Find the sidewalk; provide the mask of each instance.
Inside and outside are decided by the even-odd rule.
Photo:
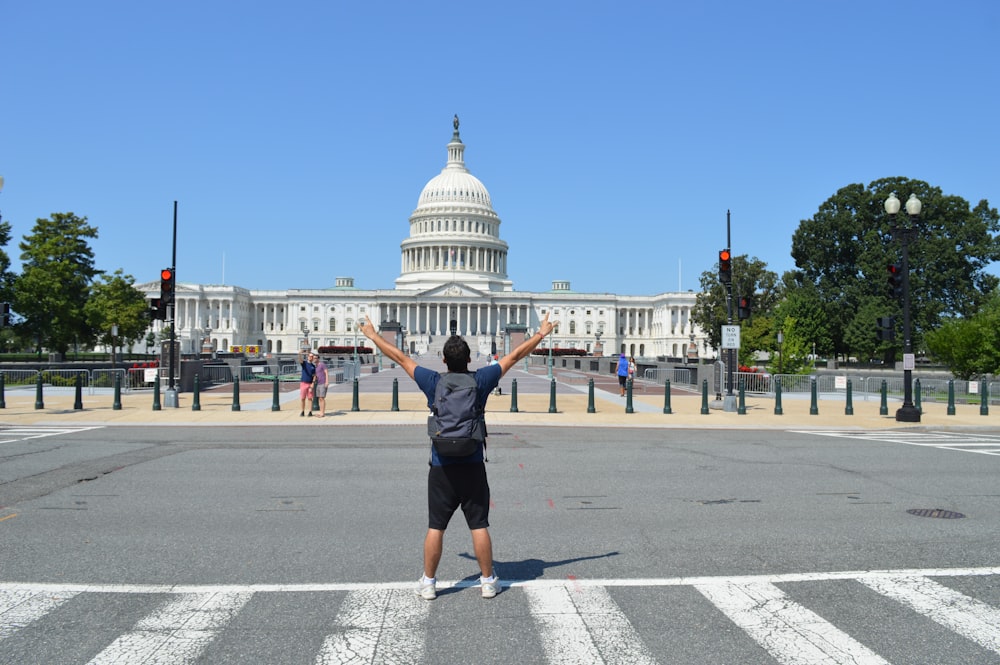
[[[550,413],[550,383],[547,377],[513,369],[502,381],[503,395],[491,395],[486,412],[489,426],[636,427],[760,429],[854,429],[858,430],[904,428],[941,429],[972,428],[1000,429],[1000,408],[994,405],[987,416],[980,415],[980,405],[956,404],[956,415],[948,416],[946,403],[924,402],[921,423],[901,423],[894,420],[899,401],[888,402],[889,416],[879,416],[880,400],[853,398],[854,415],[845,415],[845,399],[819,399],[817,415],[810,415],[811,399],[802,395],[784,395],[782,401],[782,415],[776,415],[774,398],[746,397],[746,415],[710,408],[708,415],[702,414],[702,395],[671,391],[671,414],[664,414],[664,389],[644,385],[633,394],[633,414],[625,413],[626,400],[617,393],[595,388],[594,413],[588,413],[588,385],[557,382],[556,413]],[[353,411],[353,383],[332,386],[327,398],[327,418],[300,417],[297,388],[279,393],[279,411],[273,411],[273,390],[241,390],[238,410],[233,410],[232,385],[200,394],[200,411],[192,410],[193,394],[180,393],[177,407],[153,411],[152,391],[134,391],[121,395],[121,410],[114,410],[111,392],[82,396],[83,410],[74,409],[75,394],[71,389],[45,388],[43,409],[35,409],[35,388],[5,391],[6,408],[0,410],[0,426],[252,426],[425,425],[427,412],[426,401],[409,378],[398,368],[360,377],[358,411]],[[518,379],[517,413],[511,413],[510,379]],[[397,379],[399,411],[392,411],[392,381]]]

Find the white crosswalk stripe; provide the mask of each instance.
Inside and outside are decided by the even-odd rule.
[[[896,443],[913,446],[928,447],[980,454],[1000,456],[1000,435],[987,433],[971,432],[920,431],[900,430],[868,431],[841,430],[801,430],[793,433]]]
[[[0,444],[47,437],[98,429],[103,426],[60,427],[58,426],[18,426],[4,427],[0,426]]]
[[[1000,579],[1000,567],[985,568],[830,572],[755,576],[611,580],[532,580],[511,582],[495,600],[463,605],[468,600],[454,595],[475,586],[464,582],[439,584],[439,590],[452,588],[432,603],[416,596],[412,583],[300,585],[190,586],[144,585],[80,585],[0,583],[0,662],[15,662],[3,649],[23,631],[35,630],[47,643],[59,640],[63,629],[74,625],[72,612],[88,614],[88,599],[129,594],[136,599],[136,613],[116,638],[114,626],[85,659],[92,663],[190,663],[210,658],[205,650],[223,647],[259,631],[226,635],[251,600],[258,602],[257,622],[278,593],[328,594],[340,599],[329,611],[326,634],[317,634],[312,658],[317,665],[391,664],[416,665],[429,661],[426,642],[429,630],[440,634],[442,626],[431,618],[481,607],[488,615],[519,616],[518,604],[526,605],[543,650],[529,661],[557,665],[627,665],[675,661],[669,654],[656,654],[610,593],[614,589],[640,589],[642,593],[658,594],[665,587],[690,587],[708,601],[700,611],[721,613],[779,664],[885,664],[891,661],[835,624],[795,595],[797,583],[840,584],[855,582],[899,605],[901,616],[927,617],[968,642],[968,649],[980,648],[1000,656],[1000,610],[932,578],[982,578],[984,589],[994,588]],[[48,616],[57,611],[70,614],[48,621]],[[713,639],[735,639],[727,633]],[[669,617],[668,607],[658,613]],[[102,621],[113,623],[113,614]]]

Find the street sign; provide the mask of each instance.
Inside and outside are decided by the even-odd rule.
[[[722,349],[740,349],[740,326],[736,325],[724,325],[722,328]]]

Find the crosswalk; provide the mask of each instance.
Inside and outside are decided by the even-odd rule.
[[[0,426],[0,444],[11,443],[25,440],[42,438],[97,429],[102,426],[81,426],[77,427],[45,426]]]
[[[1000,663],[1000,609],[996,605],[1000,567],[830,572],[777,575],[617,580],[531,580],[510,582],[496,600],[483,601],[472,581],[439,583],[439,599],[428,603],[413,592],[413,583],[278,585],[97,585],[0,583],[0,662],[147,663],[239,662],[311,662],[320,665],[444,662],[430,647],[445,640],[449,647],[448,662],[508,662],[574,665],[599,663],[628,665],[678,662],[679,645],[665,646],[659,636],[684,614],[697,626],[726,623],[737,630],[718,630],[708,637],[713,648],[744,653],[733,662],[881,664],[900,661],[899,652],[881,653],[879,648],[906,638],[878,640],[849,633],[859,628],[838,626],[846,613],[816,600],[833,594],[832,585],[853,585],[855,594],[871,593],[883,601],[868,600],[846,610],[848,615],[862,614],[884,602],[877,617],[892,632],[912,621],[915,633],[927,633],[932,623],[947,635],[949,662]],[[532,634],[521,638],[523,653],[498,652],[492,660],[478,650],[476,633],[507,620],[511,631],[525,621]],[[645,607],[655,608],[655,616],[619,602],[627,593],[641,593]],[[689,592],[689,605],[671,607],[677,588]],[[969,589],[983,589],[990,603],[978,598]],[[710,654],[703,662],[726,662]],[[29,651],[37,660],[22,660]],[[828,590],[817,595],[816,584]]]
[[[972,432],[908,430],[889,430],[869,431],[847,430],[802,430],[794,433],[896,443],[914,446],[930,447],[988,455],[1000,456],[1000,434]]]

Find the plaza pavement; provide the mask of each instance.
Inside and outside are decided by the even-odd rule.
[[[626,413],[626,398],[620,397],[614,376],[590,376],[595,380],[594,413],[588,413],[588,378],[577,372],[556,372],[556,413],[550,413],[550,379],[543,373],[512,369],[501,382],[502,394],[491,396],[487,408],[487,423],[492,426],[525,426],[772,429],[818,429],[863,430],[899,428],[950,429],[1000,427],[1000,407],[994,405],[987,416],[981,415],[979,404],[956,404],[956,415],[948,416],[945,402],[923,402],[921,423],[899,423],[893,417],[900,401],[888,400],[889,415],[881,416],[879,395],[853,394],[853,415],[846,415],[845,395],[823,395],[817,402],[818,414],[810,414],[811,396],[786,394],[782,398],[782,415],[775,415],[775,397],[746,396],[746,414],[722,411],[709,394],[709,414],[702,414],[702,393],[672,389],[669,414],[664,414],[664,387],[637,381],[633,396],[633,413]],[[114,409],[113,395],[107,390],[94,394],[82,391],[82,409],[74,409],[75,395],[72,389],[46,387],[43,392],[43,408],[36,408],[35,386],[5,390],[5,407],[0,410],[0,427],[50,426],[287,426],[334,427],[342,425],[425,425],[427,412],[425,398],[400,368],[361,375],[358,384],[358,411],[352,410],[354,402],[352,381],[330,387],[325,418],[299,416],[298,384],[281,384],[278,411],[274,410],[273,384],[241,384],[237,411],[234,407],[234,392],[231,384],[200,393],[200,410],[193,410],[193,393],[179,393],[177,407],[167,407],[161,393],[161,410],[153,411],[153,393],[149,390],[123,392],[120,409]],[[518,379],[517,412],[511,412],[511,379]],[[392,411],[393,379],[397,381],[398,411]]]

